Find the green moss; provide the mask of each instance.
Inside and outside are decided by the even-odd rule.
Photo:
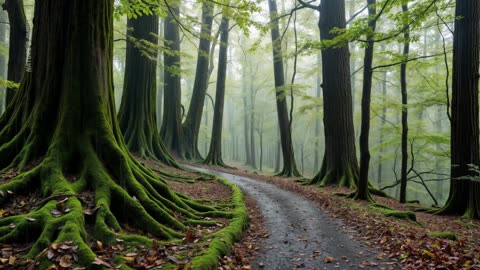
[[[233,192],[232,201],[235,205],[233,212],[231,221],[229,225],[221,230],[211,235],[212,239],[208,248],[204,250],[190,262],[186,268],[191,267],[194,269],[217,269],[218,259],[224,255],[229,253],[234,241],[239,240],[243,232],[246,228],[248,224],[248,213],[242,193],[236,186],[223,179],[219,178],[219,181],[231,188]]]
[[[457,237],[454,233],[446,231],[444,232],[431,232],[427,233],[427,235],[432,237],[439,238],[454,240],[454,241],[459,239]]]
[[[369,206],[371,207],[370,208],[381,213],[385,216],[390,217],[394,217],[400,219],[416,222],[416,216],[414,212],[410,211],[402,211],[394,210],[389,207],[385,205],[379,204],[373,204]]]

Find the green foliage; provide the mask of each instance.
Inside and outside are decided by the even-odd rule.
[[[430,232],[426,235],[437,238],[447,239],[455,241],[459,239],[457,237],[454,233],[447,231],[443,232]]]

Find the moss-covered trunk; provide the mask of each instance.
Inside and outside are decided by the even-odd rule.
[[[324,107],[324,120],[325,152],[321,168],[317,175],[307,183],[323,185],[335,184],[340,186],[355,187],[359,177],[359,171],[355,148],[355,138],[353,122],[353,110],[350,75],[349,52],[348,44],[344,44],[339,47],[322,49],[322,68]],[[320,12],[319,28],[321,41],[332,40],[337,34],[331,31],[336,28],[342,29],[346,29],[345,10],[345,0],[322,0],[319,8]]]
[[[442,214],[458,214],[470,218],[480,218],[480,182],[478,178],[478,174],[470,170],[470,165],[480,166],[479,125],[479,106],[478,97],[479,85],[480,45],[480,1],[456,1],[455,24],[453,55],[453,62],[451,124],[451,186],[449,196],[445,206],[438,212]]]
[[[123,94],[120,109],[118,115],[119,125],[129,150],[143,158],[149,158],[158,160],[168,165],[178,167],[176,161],[171,157],[161,141],[158,131],[156,113],[156,69],[157,65],[155,60],[156,50],[151,47],[157,45],[158,21],[158,16],[154,15],[144,15],[137,18],[130,17],[127,21],[127,36],[126,63]]]
[[[290,122],[285,94],[285,82],[283,66],[283,57],[280,37],[276,0],[268,0],[271,22],[271,34],[273,46],[272,45],[275,84],[276,92],[276,100],[277,114],[280,132],[280,139],[283,158],[283,169],[276,175],[290,177],[301,176],[296,165],[293,148]]]
[[[181,95],[180,42],[179,26],[176,20],[180,18],[179,1],[172,1],[168,10],[168,15],[164,21],[164,45],[167,49],[164,54],[164,111],[160,135],[167,149],[176,157],[182,159],[184,158],[182,145],[183,139],[183,132],[181,124],[182,118]]]
[[[10,27],[9,48],[8,72],[7,79],[10,81],[18,83],[21,82],[24,74],[26,62],[27,30],[27,23],[24,8],[23,0],[6,0],[3,7],[8,13]],[[6,95],[6,105],[10,104],[13,98],[16,89],[12,88],[7,88]]]
[[[88,266],[95,256],[88,243],[94,239],[104,243],[115,244],[120,240],[126,244],[151,244],[151,238],[125,233],[122,227],[124,222],[154,237],[163,239],[182,238],[187,228],[186,223],[198,221],[204,216],[214,213],[224,217],[232,217],[231,213],[217,211],[216,207],[201,205],[170,190],[166,183],[134,159],[129,153],[117,121],[114,101],[112,68],[113,48],[113,1],[83,0],[60,1],[56,0],[35,1],[35,17],[32,44],[32,72],[28,72],[17,94],[0,121],[0,174],[15,168],[18,173],[13,179],[0,185],[0,207],[17,195],[30,194],[38,190],[43,202],[28,213],[15,215],[0,219],[0,243],[17,242],[34,242],[28,254],[30,258],[43,261],[38,268],[46,269],[49,264],[46,254],[40,252],[54,242],[73,241],[73,245],[78,245],[79,265]],[[96,209],[93,217],[87,218],[81,198],[84,193],[93,193]],[[64,206],[70,210],[59,216],[52,215],[60,199],[69,197]]]
[[[223,118],[224,104],[225,90],[227,67],[228,37],[229,39],[229,19],[224,15],[220,26],[221,30],[219,55],[218,66],[217,81],[214,112],[212,134],[209,151],[204,163],[207,164],[222,166],[226,167],[222,157],[222,136]]]
[[[193,87],[193,91],[189,109],[183,127],[184,136],[183,141],[183,145],[184,157],[189,160],[200,160],[202,158],[198,150],[198,138],[205,100],[206,92],[208,88],[209,74],[209,60],[210,56],[211,34],[213,19],[214,6],[212,2],[207,1],[202,3],[202,22],[197,61],[195,79]]]

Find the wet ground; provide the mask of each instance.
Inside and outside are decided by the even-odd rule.
[[[252,269],[356,269],[367,268],[388,269],[393,266],[374,260],[378,252],[353,239],[353,232],[347,228],[340,222],[331,218],[321,211],[314,203],[295,193],[284,190],[274,185],[261,181],[226,173],[203,169],[195,168],[197,170],[217,175],[232,182],[254,198],[264,217],[267,235],[262,241],[263,248],[251,263]],[[371,266],[366,265],[373,262]],[[378,264],[378,267],[371,267]]]

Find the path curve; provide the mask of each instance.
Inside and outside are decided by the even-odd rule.
[[[347,233],[348,229],[338,221],[329,217],[314,203],[299,195],[269,183],[249,178],[197,167],[190,167],[193,169],[222,177],[237,185],[244,192],[250,195],[255,200],[264,218],[265,225],[269,236],[261,241],[264,248],[251,263],[253,269],[359,269],[363,261],[375,261],[375,257],[378,252],[370,249],[361,243],[354,240],[352,236]],[[329,263],[324,261],[327,256],[333,257],[336,261]],[[385,263],[376,262],[381,266],[387,269],[392,265],[386,267]]]

